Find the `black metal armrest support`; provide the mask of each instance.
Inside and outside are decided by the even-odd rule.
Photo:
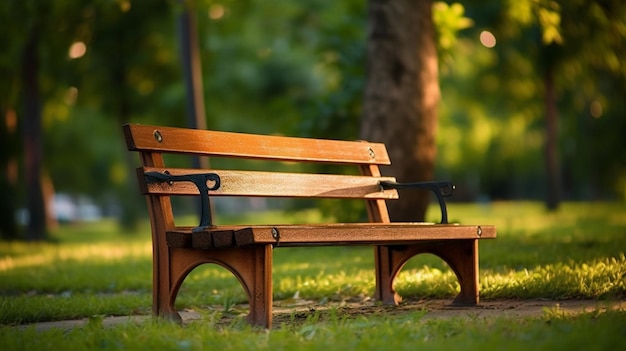
[[[437,198],[441,211],[441,223],[444,224],[448,223],[447,208],[443,197],[450,197],[456,187],[450,181],[416,182],[406,183],[402,183],[386,181],[381,181],[380,184],[383,189],[427,189],[433,191]]]
[[[200,223],[198,227],[194,229],[200,231],[207,227],[212,227],[212,221],[208,191],[220,189],[221,184],[221,180],[218,174],[212,173],[197,174],[177,175],[172,175],[166,172],[165,173],[155,172],[148,172],[144,174],[145,178],[148,183],[161,183],[166,182],[170,184],[174,182],[185,181],[191,182],[195,184],[199,191],[201,199],[201,210]],[[209,187],[206,182],[211,181],[215,183]]]

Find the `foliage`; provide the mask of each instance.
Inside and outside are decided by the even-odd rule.
[[[561,123],[560,144],[565,195],[571,199],[612,198],[626,194],[625,144],[619,132],[624,130],[626,68],[620,61],[624,49],[626,6],[618,1],[523,1],[486,1],[434,2],[434,18],[438,28],[442,99],[438,140],[438,177],[454,179],[461,199],[498,198],[539,198],[545,190],[543,183],[541,74],[547,57],[558,62],[557,79]],[[23,103],[20,99],[21,84],[18,76],[23,46],[29,30],[39,30],[40,42],[45,174],[51,178],[55,191],[73,194],[87,194],[103,205],[139,199],[131,185],[135,163],[125,151],[119,126],[126,121],[184,126],[184,91],[181,79],[176,21],[181,5],[175,1],[35,1],[9,0],[0,4],[0,16],[8,29],[0,34],[5,49],[0,57],[0,110],[5,120],[7,111],[16,111],[18,126],[5,137],[12,147],[2,146],[2,170],[17,158],[21,166],[22,145],[17,143],[23,127]],[[365,75],[366,1],[271,1],[198,0],[196,4],[204,79],[208,127],[218,129],[348,139],[357,138],[362,107],[362,92]],[[24,205],[24,184],[10,184],[13,191],[6,214]],[[478,40],[482,31],[492,32],[498,42],[494,48],[484,47]],[[86,46],[82,56],[69,56],[70,47],[80,42]],[[131,203],[124,213],[142,206]]]
[[[444,104],[440,148],[445,159],[441,162],[442,173],[451,172],[473,189],[480,189],[493,197],[538,197],[546,190],[542,180],[544,169],[541,159],[545,138],[543,134],[543,77],[548,67],[553,67],[556,77],[557,99],[561,128],[558,143],[562,156],[561,167],[564,195],[575,198],[592,198],[610,194],[623,197],[623,143],[619,141],[619,134],[603,128],[623,129],[623,100],[616,96],[624,94],[624,68],[615,64],[614,58],[624,55],[624,41],[626,37],[625,6],[617,1],[482,1],[465,3],[467,16],[473,19],[474,27],[461,33],[455,62],[457,69],[445,77],[442,86]],[[483,32],[493,33],[497,42],[493,48],[483,47],[477,40]],[[458,86],[460,90],[447,88],[448,84]],[[464,150],[461,158],[456,150]]]
[[[473,23],[472,19],[464,16],[465,9],[463,5],[459,3],[448,4],[444,2],[434,2],[433,7],[433,20],[437,30],[438,52],[439,63],[444,72],[450,70],[447,66],[454,63],[454,53],[457,46],[457,40],[462,30],[472,27]]]

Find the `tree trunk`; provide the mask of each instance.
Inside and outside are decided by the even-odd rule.
[[[26,234],[26,240],[44,240],[47,235],[45,206],[41,182],[42,142],[41,107],[39,88],[39,76],[38,38],[37,30],[33,29],[24,46],[21,75],[23,86],[24,120],[23,130],[25,163],[25,174],[27,201],[27,206],[29,218]]]
[[[0,207],[0,239],[10,240],[19,238],[18,227],[16,221],[16,191],[18,175],[16,157],[17,152],[16,147],[15,132],[17,120],[14,110],[6,107],[0,107],[0,166],[2,170],[0,174]]]
[[[366,140],[384,142],[387,146],[393,164],[383,173],[397,177],[397,181],[425,181],[433,178],[436,149],[437,114],[440,95],[438,80],[438,66],[431,0],[369,0],[369,26],[367,51],[368,69],[361,133],[361,137]],[[428,192],[413,190],[402,193],[399,200],[388,202],[391,221],[423,221],[431,198]]]
[[[561,183],[560,178],[560,165],[558,151],[558,113],[556,103],[555,88],[553,78],[553,71],[551,67],[547,67],[544,78],[545,90],[546,126],[545,154],[546,176],[547,181],[546,184],[546,206],[549,211],[554,211],[559,207]]]
[[[187,123],[190,128],[206,129],[205,109],[203,91],[201,62],[198,45],[197,28],[195,16],[191,3],[184,2],[184,10],[179,16],[179,35],[181,46],[180,45],[183,73],[187,94],[186,100],[187,112]]]
[[[201,60],[199,51],[198,42],[197,26],[195,18],[195,12],[192,3],[181,0],[185,9],[179,16],[179,32],[181,57],[186,90],[187,127],[197,129],[207,129],[202,76]],[[208,158],[193,157],[192,162],[192,168],[208,168]]]
[[[116,50],[117,54],[111,66],[111,73],[113,82],[116,87],[114,95],[115,103],[115,115],[120,126],[128,122],[132,111],[127,80],[128,68],[126,48],[124,33],[120,31],[117,32],[117,45]],[[135,176],[133,171],[125,180],[124,184],[119,190],[121,213],[119,220],[119,224],[129,233],[135,232],[139,223],[140,215],[140,211],[143,201],[140,194]],[[137,159],[131,153],[124,150],[124,160],[128,170],[134,170],[137,166]]]

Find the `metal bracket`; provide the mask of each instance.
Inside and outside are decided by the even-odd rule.
[[[455,188],[452,182],[448,181],[430,182],[399,183],[390,181],[381,181],[380,186],[384,189],[409,189],[422,188],[430,190],[434,192],[438,200],[441,211],[441,224],[447,224],[448,222],[447,210],[444,198],[452,195]]]
[[[221,184],[221,180],[218,174],[212,173],[178,175],[172,175],[165,171],[164,173],[156,172],[148,172],[144,174],[145,178],[148,183],[162,183],[166,182],[171,185],[173,182],[186,181],[191,182],[195,184],[199,191],[201,199],[201,213],[199,226],[193,229],[193,231],[201,231],[208,227],[212,226],[211,212],[208,191],[220,189]],[[211,186],[207,185],[208,180],[215,183]]]
[[[280,241],[280,234],[279,230],[275,227],[272,227],[271,231],[272,237],[275,241],[275,247],[279,245]]]

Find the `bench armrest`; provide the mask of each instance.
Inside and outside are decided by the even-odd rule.
[[[443,197],[450,197],[456,187],[449,181],[441,181],[419,182],[401,183],[389,181],[381,181],[380,184],[383,189],[427,189],[433,191],[437,198],[441,211],[441,224],[448,224],[447,208]]]
[[[155,172],[148,172],[144,174],[145,178],[148,183],[161,183],[166,182],[170,184],[174,182],[185,181],[191,182],[195,184],[199,191],[201,199],[201,204],[200,225],[194,230],[203,230],[204,228],[212,226],[212,221],[208,191],[220,189],[221,181],[219,175],[214,173],[176,175],[172,175],[166,172],[165,173]],[[207,184],[207,181],[211,181],[215,183],[210,188]]]

